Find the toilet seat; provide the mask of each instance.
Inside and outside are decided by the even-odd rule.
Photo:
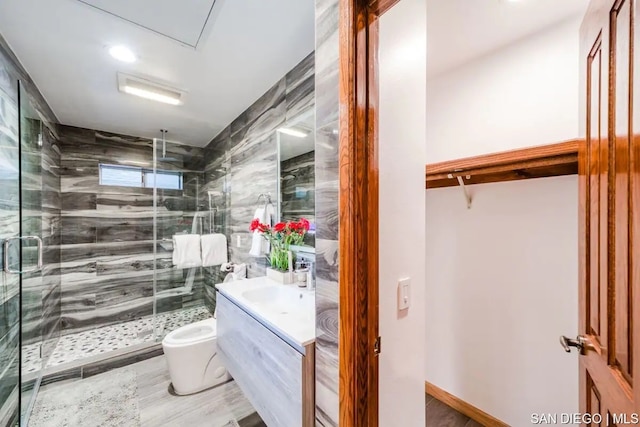
[[[172,347],[183,347],[210,340],[215,339],[217,334],[216,319],[211,318],[183,326],[169,333],[163,340],[164,345]]]

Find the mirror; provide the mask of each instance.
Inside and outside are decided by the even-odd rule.
[[[278,195],[277,218],[281,221],[295,221],[305,217],[311,223],[311,227],[304,240],[301,250],[311,251],[315,245],[315,133],[314,129],[315,123],[314,106],[287,121],[284,125],[277,130],[278,162]]]

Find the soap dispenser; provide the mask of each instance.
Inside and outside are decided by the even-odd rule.
[[[296,265],[294,273],[295,275],[295,282],[297,283],[298,287],[306,287],[306,282],[308,269],[306,264],[302,261],[296,261]]]
[[[315,272],[315,262],[308,262],[307,273],[306,285],[308,290],[315,290],[315,284],[316,279]]]

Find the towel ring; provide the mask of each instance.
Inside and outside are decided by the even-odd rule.
[[[261,198],[264,198],[265,200],[265,205],[268,204],[272,204],[270,193],[263,193],[258,196],[257,202],[259,202]]]

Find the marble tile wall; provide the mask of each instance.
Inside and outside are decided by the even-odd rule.
[[[38,115],[36,120],[22,120],[22,130],[33,135],[42,134],[42,145],[33,145],[30,139],[23,137],[22,168],[22,196],[25,202],[22,207],[22,235],[38,235],[44,240],[43,255],[44,267],[41,272],[23,277],[24,302],[22,314],[25,321],[22,336],[23,343],[41,342],[43,356],[48,357],[59,336],[60,287],[59,274],[59,250],[60,184],[57,172],[60,162],[57,135],[57,119],[28,74],[0,34],[0,240],[20,235],[20,171],[19,167],[20,123],[20,111],[18,103],[31,106],[30,110]],[[17,420],[18,414],[19,377],[18,372],[20,329],[20,275],[0,273],[0,425],[9,425]],[[36,252],[30,249],[24,249],[23,254],[25,262],[31,262]],[[18,259],[18,245],[14,245],[16,252],[12,254],[12,259]],[[18,81],[23,89],[19,96]]]
[[[315,54],[311,53],[238,117],[205,148],[206,167],[205,165],[206,185],[202,191],[213,191],[215,195],[214,200],[218,210],[216,217],[216,231],[226,234],[229,244],[229,254],[231,263],[248,263],[248,277],[264,276],[266,272],[266,258],[256,258],[249,255],[252,234],[247,230],[258,206],[257,197],[263,193],[270,193],[274,201],[277,200],[277,146],[276,129],[312,106],[314,102],[314,62]],[[208,305],[215,306],[215,293],[213,286],[223,275],[218,271],[210,270],[205,283]]]
[[[41,153],[42,162],[41,167],[42,186],[41,201],[41,231],[41,236],[44,244],[43,253],[44,266],[42,272],[42,331],[43,357],[48,358],[53,351],[60,335],[61,325],[60,321],[61,305],[61,280],[59,272],[60,266],[60,240],[61,236],[60,221],[61,207],[60,178],[59,174],[60,166],[60,156],[59,141],[56,135],[43,125],[42,132],[43,147]]]
[[[316,185],[316,266],[317,270],[316,299],[316,424],[323,426],[337,426],[339,410],[338,386],[339,374],[338,348],[339,306],[338,225],[339,174],[338,159],[339,138],[338,140],[339,98],[338,63],[339,55],[338,19],[339,15],[338,0],[316,0],[316,71],[315,80],[316,102],[316,167],[315,171]]]
[[[61,225],[64,232],[61,239],[62,323],[63,333],[67,334],[153,315],[154,305],[153,272],[153,189],[99,185],[99,163],[147,168],[153,168],[153,140],[60,125],[61,149]],[[168,143],[166,158],[158,161],[158,170],[183,170],[184,190],[158,190],[157,228],[158,240],[171,238],[177,231],[191,232],[194,210],[203,206],[196,198],[196,189],[203,184],[202,161],[202,149]],[[172,252],[157,245],[157,291],[185,286],[188,271],[173,269],[171,259]],[[156,298],[157,313],[191,307],[203,303],[202,274],[198,273],[191,293]]]

